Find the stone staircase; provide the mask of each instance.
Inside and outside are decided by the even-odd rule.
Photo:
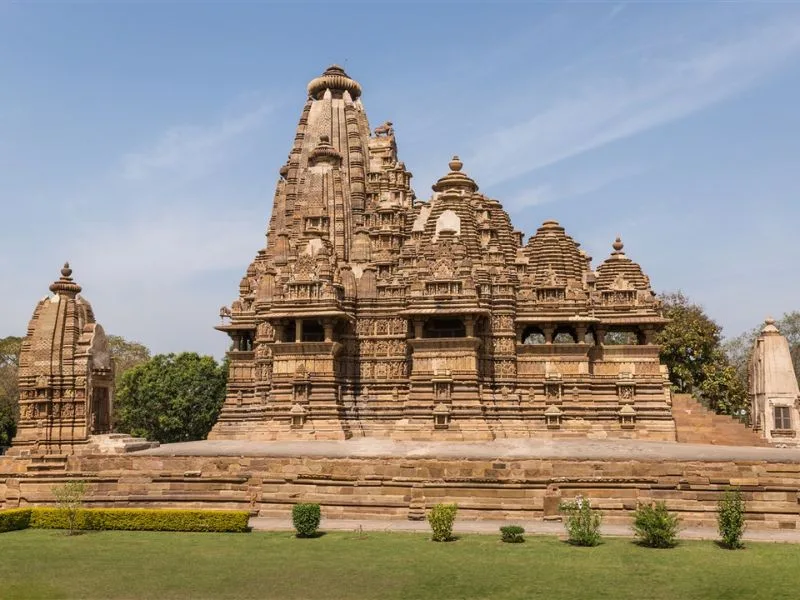
[[[744,446],[770,446],[767,442],[752,430],[732,417],[724,415],[718,415],[705,407],[689,394],[673,394],[672,410],[676,425],[678,442],[685,443]]]
[[[90,437],[90,444],[98,453],[105,454],[121,454],[154,448],[159,446],[159,442],[149,441],[143,438],[139,438],[123,433],[112,433],[108,434],[96,435]]]

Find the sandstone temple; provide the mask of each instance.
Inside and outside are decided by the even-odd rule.
[[[548,220],[528,239],[512,225],[500,202],[481,193],[456,156],[425,201],[417,198],[411,186],[412,175],[400,159],[392,122],[371,130],[361,98],[362,87],[335,64],[310,82],[288,161],[281,167],[265,246],[259,249],[241,281],[237,300],[220,311],[224,322],[217,327],[231,337],[229,386],[223,411],[209,439],[343,439],[362,436],[425,440],[484,440],[505,437],[565,437],[632,438],[671,441],[676,439],[667,374],[652,339],[665,322],[647,276],[625,252],[618,237],[609,256],[594,269],[590,258],[556,221]]]
[[[672,393],[654,336],[666,323],[646,275],[616,238],[607,258],[596,265],[556,221],[545,221],[528,240],[514,228],[499,202],[484,195],[456,156],[424,202],[413,194],[410,173],[399,158],[393,126],[387,122],[371,131],[361,101],[361,86],[335,65],[311,82],[288,161],[280,170],[266,242],[247,269],[231,307],[222,307],[219,329],[231,338],[228,386],[224,406],[208,440],[160,445],[113,432],[113,364],[107,340],[68,264],[35,309],[22,345],[19,368],[20,420],[10,451],[0,457],[0,509],[57,503],[52,484],[72,480],[86,481],[88,506],[243,509],[254,515],[287,517],[296,502],[319,502],[327,518],[423,519],[427,509],[439,502],[457,502],[460,519],[558,519],[560,502],[581,495],[602,512],[606,523],[629,523],[637,504],[664,500],[688,526],[715,526],[717,502],[730,485],[740,487],[746,495],[748,527],[790,531],[800,528],[800,454],[795,446],[800,438],[800,397],[786,341],[768,321],[754,347],[750,386],[755,431],[707,409],[691,396]]]
[[[92,308],[88,301],[79,295],[82,289],[73,279],[70,264],[65,264],[60,278],[49,287],[52,294],[40,300],[36,307],[21,348],[19,370],[20,415],[14,445],[16,451],[52,453],[72,452],[75,446],[86,445],[92,435],[110,433],[113,386],[113,365],[103,328],[96,322]]]
[[[781,335],[773,319],[769,318],[755,341],[749,364],[749,392],[751,403],[751,412],[754,429],[758,432],[769,442],[777,445],[800,446],[800,390],[794,368],[788,340]]]

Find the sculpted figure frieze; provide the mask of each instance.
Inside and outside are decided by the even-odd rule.
[[[629,258],[619,237],[613,242],[611,255],[597,266],[557,221],[545,220],[526,241],[497,200],[483,193],[456,155],[423,199],[411,188],[412,174],[401,160],[394,123],[388,122],[371,129],[362,99],[362,86],[336,64],[310,82],[288,162],[280,167],[265,247],[256,249],[229,310],[222,308],[219,329],[234,338],[252,340],[253,354],[232,348],[230,365],[250,365],[250,371],[237,371],[211,438],[312,436],[334,439],[356,435],[413,436],[424,440],[446,435],[491,439],[510,418],[523,436],[570,434],[571,424],[581,421],[612,436],[621,435],[619,422],[607,418],[607,406],[621,401],[650,404],[624,435],[675,440],[657,351],[633,352],[628,346],[611,349],[603,343],[605,331],[624,331],[649,346],[665,320],[642,267]],[[235,410],[240,390],[249,398],[266,392],[270,410],[258,413]],[[613,384],[621,365],[636,361],[633,397]],[[346,407],[342,399],[370,389],[369,410],[358,410],[356,399]],[[302,359],[312,387],[298,387],[292,365]],[[561,399],[563,385],[571,402],[546,416],[546,403]],[[505,404],[503,419],[486,419],[496,398]],[[303,422],[291,428],[293,406],[303,402]],[[563,372],[564,382],[546,382],[551,372]]]

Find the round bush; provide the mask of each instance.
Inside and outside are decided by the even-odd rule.
[[[292,515],[293,525],[296,531],[297,537],[312,537],[316,535],[321,519],[321,514],[320,505],[316,503],[299,503],[293,506]]]
[[[448,541],[452,540],[452,531],[457,511],[457,504],[438,504],[433,506],[428,515],[428,520],[432,530],[432,539],[437,542]]]
[[[519,543],[524,542],[524,535],[525,531],[523,527],[515,525],[510,525],[501,527],[500,526],[501,538],[502,541],[508,543]]]

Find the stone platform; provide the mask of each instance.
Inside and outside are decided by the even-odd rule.
[[[134,453],[138,456],[207,457],[216,456],[287,457],[450,459],[522,459],[543,458],[617,460],[635,459],[646,460],[727,460],[800,462],[800,449],[747,446],[731,446],[631,440],[592,440],[504,439],[482,442],[406,442],[380,438],[357,438],[344,441],[284,441],[266,442],[235,440],[212,440],[167,444],[151,449]]]
[[[342,442],[278,442],[268,443],[221,441],[168,444],[157,448],[117,455],[70,455],[44,463],[33,457],[0,457],[0,508],[54,503],[52,486],[75,478],[89,482],[88,506],[244,509],[259,517],[288,519],[293,504],[304,501],[319,502],[328,519],[423,520],[426,509],[439,502],[457,502],[461,521],[540,521],[558,517],[558,503],[582,494],[604,513],[607,525],[628,525],[637,503],[664,499],[688,527],[714,527],[717,501],[728,486],[739,486],[747,501],[749,527],[766,530],[800,530],[800,450],[650,442],[586,440],[582,441],[504,440],[482,443],[420,443],[360,439]]]

